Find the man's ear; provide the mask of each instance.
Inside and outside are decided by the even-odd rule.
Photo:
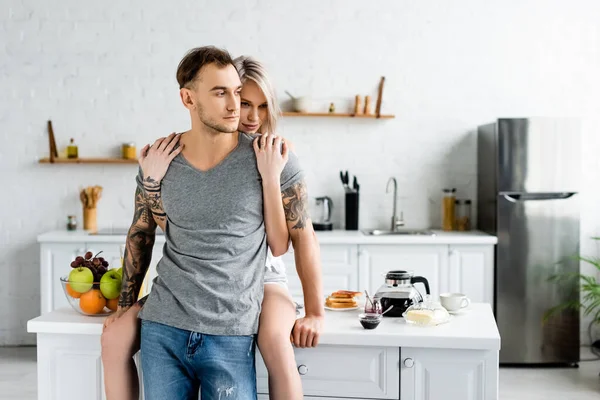
[[[195,101],[195,100],[192,93],[189,89],[185,88],[181,88],[180,91],[180,97],[183,104],[188,110],[192,110],[196,108]]]

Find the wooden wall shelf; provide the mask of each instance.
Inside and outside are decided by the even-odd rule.
[[[136,164],[139,162],[136,160],[125,159],[117,158],[78,158],[74,159],[64,158],[54,158],[53,163],[58,164]],[[39,163],[46,164],[50,164],[52,163],[49,158],[43,158],[39,160]]]
[[[383,115],[383,114],[378,117],[373,114],[364,115],[366,114],[358,114],[358,115],[347,113],[315,113],[309,112],[311,113],[289,112],[283,112],[282,115],[288,117],[321,117],[356,118],[379,119],[392,119],[396,117],[393,115]]]

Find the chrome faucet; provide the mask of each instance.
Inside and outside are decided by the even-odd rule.
[[[391,222],[391,231],[393,232],[398,231],[399,227],[404,226],[403,215],[402,210],[400,213],[400,218],[397,217],[397,182],[395,178],[391,177],[387,183],[386,189],[386,193],[389,193],[390,183],[393,183],[393,214]]]

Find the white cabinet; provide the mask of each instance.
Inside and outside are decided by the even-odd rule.
[[[361,291],[367,288],[372,295],[385,281],[385,273],[391,270],[411,270],[415,276],[423,276],[428,280],[432,296],[436,297],[443,292],[463,292],[474,302],[493,303],[494,245],[390,244],[358,245],[354,244],[325,244],[320,246],[323,288],[325,294],[341,289]],[[102,256],[109,261],[111,268],[118,268],[120,264],[119,241],[102,243],[63,243],[45,242],[41,244],[41,309],[43,314],[68,304],[60,285],[59,276],[69,275],[71,262],[78,255],[83,255],[88,249],[94,253],[103,251]],[[282,256],[287,270],[290,292],[296,301],[302,301],[303,295],[301,282],[297,273],[293,250]],[[162,257],[164,243],[155,243],[150,267],[144,282],[142,295],[150,292],[152,280],[156,277],[156,266]],[[424,287],[417,282],[416,288],[424,295]]]
[[[295,349],[296,364],[301,377],[304,396],[334,396],[343,398],[380,399],[398,399],[399,395],[399,349],[395,347],[375,347],[322,345],[314,349]],[[266,368],[259,352],[257,352],[257,393],[268,394],[268,376]]]
[[[372,295],[385,281],[385,273],[392,270],[401,270],[412,271],[415,276],[422,276],[427,279],[433,296],[438,296],[441,291],[445,291],[446,287],[445,283],[448,279],[447,258],[447,246],[443,245],[363,245],[359,247],[360,263],[360,286],[368,289]],[[416,284],[419,291],[425,295],[425,288],[420,284]]]
[[[455,245],[449,246],[448,284],[447,291],[464,293],[474,302],[481,302],[493,304],[494,264],[494,258],[493,246]]]
[[[400,375],[400,399],[405,400],[498,400],[498,376],[489,372],[496,370],[498,365],[498,352],[485,350],[466,350],[401,348]]]
[[[320,247],[323,289],[325,294],[341,289],[350,290],[361,290],[358,280],[358,272],[357,249],[357,245],[321,245]],[[301,283],[300,279],[297,273],[293,250],[291,250],[281,257],[285,264],[288,278],[288,286],[291,294],[294,299],[302,299],[303,295]]]
[[[40,249],[40,271],[41,315],[62,307],[69,306],[68,302],[63,292],[60,281],[60,277],[68,275],[71,270],[70,263],[78,256],[83,256],[87,251],[91,251],[95,256],[99,251],[103,251],[99,256],[105,258],[109,263],[109,268],[120,268],[120,251],[118,243],[82,243],[42,243]],[[162,256],[163,243],[156,243],[154,247],[152,259],[149,271],[144,282],[146,294],[150,289],[150,280],[156,276],[156,265]]]
[[[60,281],[60,277],[70,274],[71,269],[70,264],[76,256],[85,254],[85,243],[45,243],[41,245],[40,252],[40,273],[41,315],[59,308],[69,306],[68,302],[63,292]]]

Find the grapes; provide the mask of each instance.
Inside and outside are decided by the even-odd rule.
[[[86,260],[90,260],[93,256],[93,253],[91,251],[87,251],[89,252],[86,252],[85,257]]]
[[[107,261],[102,261],[102,266],[106,268],[108,268],[109,264]]]
[[[101,266],[97,268],[97,271],[100,276],[100,277],[106,273],[107,269],[103,266]]]
[[[97,267],[101,265],[101,261],[97,258],[95,258],[92,260],[92,264]]]
[[[71,262],[70,266],[73,268],[76,268],[80,265],[76,262],[78,261],[75,261]]]
[[[77,265],[82,265],[84,261],[84,258],[81,256],[77,256],[75,259],[75,261],[79,264]]]

